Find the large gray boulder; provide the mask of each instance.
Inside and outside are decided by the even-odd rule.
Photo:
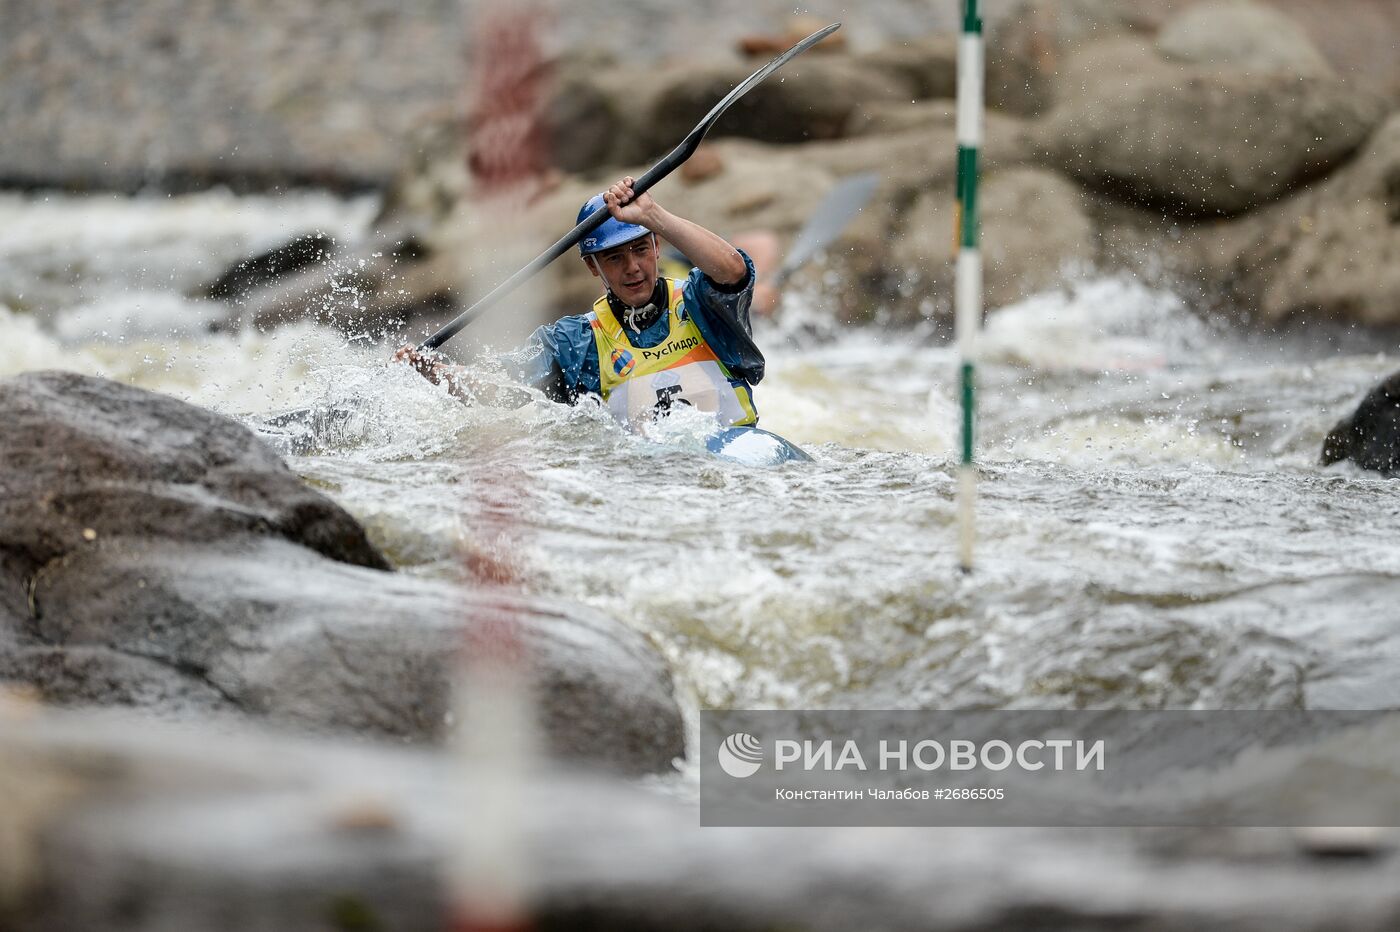
[[[1094,226],[1085,210],[1084,199],[1076,184],[1054,173],[1036,168],[1016,168],[989,174],[980,190],[981,242],[985,266],[985,300],[989,309],[1005,305],[1061,283],[1092,263],[1097,253]],[[908,213],[906,229],[895,240],[893,253],[901,269],[925,291],[950,295],[953,283],[955,203],[951,191],[929,191],[919,196]]]
[[[1276,72],[1301,76],[1326,77],[1333,75],[1333,70],[1302,27],[1277,9],[1249,0],[1215,0],[1191,6],[1166,22],[1157,37],[1157,47],[1166,58],[1187,63],[1232,68],[1258,73]]]
[[[1280,73],[1170,66],[1143,50],[1137,65],[1121,60],[1113,76],[1069,63],[1067,73],[1082,75],[1037,130],[1037,152],[1047,163],[1087,183],[1129,200],[1165,209],[1182,217],[1232,215],[1271,201],[1339,166],[1363,144],[1385,114],[1378,99],[1338,80]]]
[[[66,703],[143,706],[176,716],[210,711],[249,715],[310,728],[435,741],[448,731],[451,691],[472,625],[514,622],[525,645],[544,733],[552,750],[565,757],[589,759],[629,773],[664,770],[683,752],[683,727],[666,666],[641,635],[587,610],[395,575],[353,517],[305,485],[249,431],[231,420],[164,396],[107,381],[63,373],[35,373],[0,383],[0,553],[0,681],[25,684],[49,700]]]
[[[1196,267],[1193,273],[1209,286],[1228,289],[1243,307],[1265,322],[1304,316],[1380,326],[1400,323],[1400,208],[1400,117],[1391,117],[1374,135],[1354,161],[1325,180],[1284,201],[1229,222],[1193,231],[1189,261]]]
[[[28,592],[37,573],[107,538],[146,538],[194,546],[244,537],[282,539],[338,562],[380,570],[390,567],[355,520],[335,503],[301,483],[274,452],[238,423],[175,399],[106,380],[59,372],[38,372],[0,382],[0,504],[0,606],[27,615]]]

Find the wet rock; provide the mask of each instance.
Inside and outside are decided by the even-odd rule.
[[[1120,65],[1121,80],[1103,80],[1097,69],[1068,67],[1085,77],[1036,130],[1038,151],[1045,162],[1097,188],[1186,217],[1235,214],[1266,203],[1329,172],[1347,160],[1375,129],[1385,112],[1377,99],[1336,80],[1280,74],[1179,67],[1152,61],[1144,51],[1139,66]]]
[[[1081,193],[1072,182],[1043,169],[1017,168],[989,174],[980,190],[981,241],[985,267],[985,299],[989,309],[1004,305],[1059,284],[1093,261],[1096,249],[1093,224],[1086,213]],[[935,191],[922,194],[908,213],[908,225],[895,242],[894,253],[901,269],[926,292],[951,293],[954,268],[954,226],[955,204],[952,192]]]
[[[457,274],[458,263],[451,257],[431,248],[415,236],[384,246],[362,246],[347,252],[333,265],[306,268],[284,276],[238,301],[223,329],[237,329],[244,326],[267,328],[308,319],[354,334],[371,334],[378,338],[387,330],[397,330],[405,322],[436,314],[455,312],[460,303],[461,281]]]
[[[450,687],[468,625],[513,620],[527,645],[550,749],[631,773],[665,770],[683,751],[683,730],[666,666],[640,636],[594,613],[385,573],[389,566],[348,513],[307,487],[246,429],[219,415],[138,389],[75,375],[41,372],[0,383],[0,415],[9,425],[0,445],[0,681],[29,685],[52,702],[138,706],[180,716],[201,710],[244,714],[314,728],[433,741],[446,732]]]
[[[21,582],[98,541],[136,538],[194,545],[245,538],[279,538],[335,561],[381,570],[389,565],[353,519],[335,503],[304,485],[269,448],[236,422],[169,397],[101,379],[60,372],[38,372],[0,381],[0,418],[7,426],[0,440],[0,477],[5,493],[0,502],[0,566],[7,583],[0,601],[23,607]]]
[[[1194,5],[1166,22],[1157,38],[1157,47],[1166,58],[1191,64],[1223,67],[1256,73],[1275,72],[1300,76],[1327,77],[1334,75],[1331,67],[1300,25],[1277,9],[1247,0],[1222,0]]]
[[[33,586],[35,644],[19,651],[9,675],[24,678],[51,699],[106,704],[183,704],[239,712],[319,729],[427,740],[446,735],[452,681],[468,625],[507,620],[519,626],[535,671],[544,728],[554,752],[634,773],[665,769],[684,752],[667,670],[642,638],[591,612],[543,602],[464,592],[461,588],[335,564],[283,543],[189,547],[117,541],[91,547],[42,572]]]
[[[1380,383],[1365,396],[1351,415],[1337,424],[1325,438],[1321,453],[1321,463],[1326,465],[1349,459],[1361,468],[1376,471],[1388,476],[1400,473],[1400,371]]]
[[[1400,247],[1400,149],[1400,117],[1391,117],[1371,138],[1356,159],[1321,182],[1281,202],[1229,222],[1191,231],[1193,272],[1207,287],[1226,289],[1249,312],[1263,321],[1281,321],[1296,317],[1350,321],[1373,326],[1400,324],[1400,265],[1394,261]]]
[[[200,289],[202,296],[210,299],[237,300],[244,298],[253,290],[264,287],[285,276],[311,266],[321,265],[330,260],[335,253],[336,245],[333,238],[323,233],[309,233],[297,237],[284,244],[238,262],[212,282]]]

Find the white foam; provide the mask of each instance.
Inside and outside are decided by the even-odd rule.
[[[93,356],[82,350],[65,347],[41,329],[36,321],[27,315],[15,313],[0,303],[0,378],[12,376],[26,371],[44,369],[61,369],[95,375],[108,375],[107,369]]]
[[[228,308],[223,304],[186,298],[177,293],[136,289],[110,294],[98,300],[73,308],[54,322],[55,333],[65,341],[125,339],[146,336],[193,334],[207,329],[209,325],[228,316]]]
[[[129,302],[128,294],[165,292],[180,295],[210,282],[236,262],[307,232],[323,231],[343,243],[361,239],[376,206],[373,197],[347,201],[322,193],[307,192],[265,197],[237,197],[223,190],[175,197],[143,197],[0,194],[0,300],[51,319],[59,319],[75,306]]]
[[[981,340],[981,359],[1048,371],[1140,371],[1199,361],[1210,349],[1211,335],[1206,325],[1190,312],[1180,297],[1168,291],[1150,288],[1134,278],[1119,276],[1082,281],[1064,289],[1048,291],[993,312],[987,320]]]
[[[177,196],[126,197],[118,195],[0,194],[0,254],[63,254],[86,255],[112,248],[127,252],[157,243],[197,245],[213,238],[234,239],[250,252],[265,250],[301,233],[320,230],[347,241],[360,236],[376,209],[376,200],[370,196],[347,201],[322,192],[296,192],[267,196],[239,196],[221,189]]]
[[[1075,465],[1144,465],[1175,462],[1206,464],[1224,468],[1241,465],[1246,459],[1244,451],[1225,437],[1202,430],[1193,419],[1090,415],[1059,422],[1030,437],[1011,444],[1002,451],[1013,456],[1047,460]]]
[[[805,350],[780,349],[770,354],[766,377],[754,392],[763,427],[802,445],[832,442],[847,446],[890,451],[909,451],[938,454],[949,452],[957,435],[958,414],[948,380],[954,373],[954,358],[948,349],[922,346],[908,336],[848,330],[838,344]]]

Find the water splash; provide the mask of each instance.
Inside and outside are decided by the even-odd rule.
[[[1130,277],[1105,277],[1078,282],[1064,289],[1045,292],[989,314],[980,344],[983,359],[1045,371],[1150,371],[1176,365],[1196,365],[1220,361],[1214,342],[1218,335],[1174,293],[1149,287]]]

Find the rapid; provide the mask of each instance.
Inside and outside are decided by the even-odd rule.
[[[626,433],[594,406],[565,407],[534,396],[517,408],[464,405],[404,367],[387,364],[393,340],[308,321],[270,330],[220,328],[229,308],[186,296],[235,261],[311,229],[354,240],[371,220],[376,204],[310,193],[244,198],[218,191],[175,198],[0,194],[0,378],[39,367],[69,369],[130,382],[218,410],[250,424],[285,408],[322,405],[350,411],[307,455],[287,454],[291,469],[350,509],[400,569],[423,576],[466,578],[593,606],[644,632],[670,660],[688,708],[1373,708],[1400,705],[1395,605],[1400,594],[1395,485],[1349,466],[1318,467],[1321,438],[1372,384],[1398,367],[1394,349],[1364,335],[1313,331],[1271,336],[1205,313],[1185,297],[1122,275],[1092,275],[989,315],[982,345],[978,447],[981,473],[976,572],[963,576],[956,567],[953,494],[956,456],[955,354],[937,333],[832,326],[819,293],[789,292],[781,321],[757,324],[770,369],[755,395],[764,426],[804,446],[816,462],[756,470],[709,457],[698,424],[675,418],[650,439]]]

